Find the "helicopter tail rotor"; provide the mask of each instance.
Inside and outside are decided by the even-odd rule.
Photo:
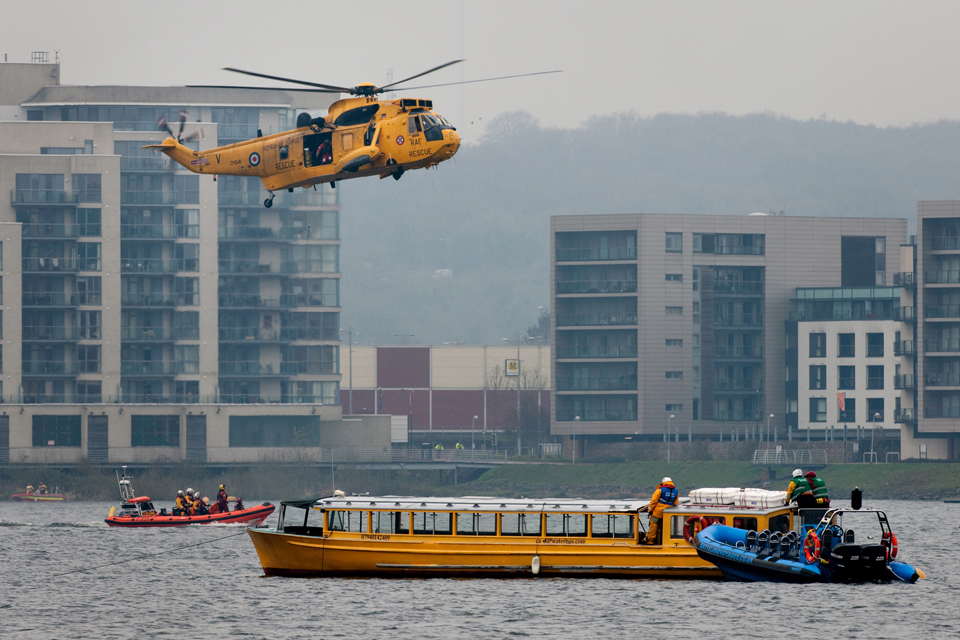
[[[168,133],[170,137],[175,138],[178,142],[193,141],[201,138],[201,132],[199,129],[185,136],[184,137],[183,133],[188,116],[188,111],[184,109],[180,111],[179,120],[179,130],[176,134],[164,116],[160,117],[157,122],[159,131]]]

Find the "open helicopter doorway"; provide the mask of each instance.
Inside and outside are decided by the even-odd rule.
[[[304,167],[311,167],[331,164],[333,159],[332,148],[332,132],[321,133],[304,136]]]

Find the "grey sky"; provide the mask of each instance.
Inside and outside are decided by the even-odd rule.
[[[775,2],[592,2],[511,0],[413,3],[373,0],[365,3],[243,0],[225,2],[50,0],[40,4],[23,0],[0,0],[0,12],[6,26],[0,47],[12,63],[28,61],[31,50],[59,50],[65,84],[245,84],[244,78],[218,70],[225,65],[333,84],[383,83],[390,67],[396,80],[460,56],[468,62],[425,78],[435,83],[562,68],[564,74],[415,92],[434,99],[437,110],[453,120],[468,141],[479,134],[483,123],[503,111],[522,109],[535,114],[546,126],[575,126],[593,114],[632,110],[642,115],[720,111],[733,114],[769,112],[802,119],[820,117],[886,126],[957,118],[960,111],[960,83],[954,81],[960,52],[960,2]]]

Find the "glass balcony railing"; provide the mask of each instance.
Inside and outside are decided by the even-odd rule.
[[[932,250],[960,250],[960,237],[954,236],[935,236],[931,238],[932,242]]]
[[[916,286],[916,277],[914,273],[910,272],[902,272],[894,274],[894,286],[908,288]]]
[[[218,229],[218,239],[225,239],[261,240],[278,238],[278,232],[273,229],[264,227],[248,225],[234,225],[226,228],[222,227]]]
[[[239,192],[233,192],[226,191],[218,193],[218,202],[220,207],[229,206],[253,206],[258,207],[262,206],[261,201],[261,195],[259,191]]]
[[[897,308],[893,319],[903,322],[915,321],[916,317],[915,308],[911,306],[903,306]]]
[[[174,340],[174,334],[170,330],[159,327],[121,327],[121,339],[126,341],[135,342],[170,341]]]
[[[960,339],[927,339],[925,342],[925,350],[927,353],[934,352],[938,352],[942,353],[949,352],[960,352]]]
[[[557,357],[563,359],[586,358],[636,358],[638,354],[638,349],[637,345],[631,345],[579,346],[574,345],[570,346],[558,346]]]
[[[48,340],[55,341],[61,341],[71,339],[67,337],[67,331],[65,327],[61,326],[23,326],[21,330],[22,332],[22,339],[26,341],[44,341]]]
[[[100,229],[87,229],[85,225],[45,224],[34,224],[26,223],[22,225],[22,238],[57,238],[72,239],[86,235],[100,235]],[[97,234],[81,233],[87,231],[92,231],[97,230]]]
[[[917,418],[917,413],[915,408],[903,408],[894,411],[894,422],[898,424],[916,424]]]
[[[760,418],[759,412],[755,411],[714,411],[714,421],[737,421],[754,422]]]
[[[635,375],[631,376],[623,376],[615,378],[557,378],[557,391],[604,391],[637,390],[637,379]]]
[[[220,361],[218,369],[220,376],[251,376],[274,375],[278,374],[273,364],[262,364],[258,361]]]
[[[333,362],[325,362],[310,361],[306,362],[283,362],[280,366],[281,373],[285,375],[334,375],[339,373],[337,363]]]
[[[121,304],[128,306],[163,307],[175,305],[175,298],[173,295],[160,293],[121,293]]]
[[[762,359],[763,348],[758,346],[750,347],[734,347],[717,345],[715,351],[715,358],[720,359]]]
[[[173,363],[161,361],[131,360],[121,361],[121,375],[138,376],[169,375],[173,374]]]
[[[602,421],[637,421],[637,414],[636,410],[627,409],[621,410],[614,410],[588,409],[577,412],[569,410],[557,410],[557,420],[563,422],[573,422],[578,416],[581,421],[587,422]]]
[[[231,260],[219,260],[219,269],[221,273],[256,274],[269,274],[278,272],[276,265],[266,263],[262,263],[257,259],[235,259]]]
[[[261,329],[257,327],[222,327],[218,329],[219,340],[226,341],[277,341],[281,339],[279,330],[270,329]]]
[[[960,407],[931,407],[929,406],[925,408],[924,415],[925,419],[956,419],[960,418]]]
[[[16,205],[43,204],[75,204],[79,202],[79,193],[73,193],[60,189],[16,189],[11,192],[11,204]]]
[[[252,139],[257,137],[259,126],[258,124],[217,124],[218,143],[226,145],[227,141],[240,141]]]
[[[763,292],[763,283],[754,281],[725,281],[719,280],[714,282],[714,291],[719,294],[750,295],[761,295]]]
[[[76,258],[67,258],[60,257],[56,258],[22,258],[22,271],[61,272],[69,272],[78,270]]]
[[[141,259],[127,258],[121,258],[121,272],[126,273],[173,273],[177,270],[175,265],[172,261],[160,259],[146,258]]]
[[[960,318],[960,305],[938,305],[934,306],[925,306],[925,318],[930,319],[955,318]]]
[[[916,354],[916,349],[914,341],[910,340],[911,341],[900,341],[894,343],[894,356],[911,356]]]
[[[925,274],[925,284],[960,284],[960,270],[944,270],[940,271],[927,271]]]
[[[171,205],[183,203],[184,204],[189,204],[188,200],[193,199],[182,197],[179,193],[172,191],[162,191],[158,190],[142,191],[125,191],[121,190],[120,195],[122,204],[134,205],[139,204],[148,204],[159,205],[164,204]]]
[[[754,393],[759,390],[763,390],[763,380],[759,378],[753,379],[744,379],[734,378],[732,379],[719,379],[715,381],[714,388],[715,391],[749,392]]]
[[[338,329],[334,328],[330,329],[314,328],[284,328],[281,332],[281,339],[287,341],[339,341],[339,334]]]
[[[179,168],[177,164],[163,156],[152,157],[148,156],[144,157],[134,156],[122,156],[120,160],[120,165],[121,171],[128,172],[171,172]]]
[[[637,292],[637,280],[581,280],[579,281],[573,281],[557,282],[557,294],[597,294],[620,293],[633,293]]]
[[[157,239],[165,239],[178,237],[172,227],[154,224],[148,225],[122,224],[120,230],[122,238]]]
[[[281,272],[286,273],[334,273],[338,272],[338,263],[333,260],[299,260],[297,261],[285,261],[281,263]]]
[[[714,326],[762,326],[763,322],[762,314],[741,314],[743,315],[719,316],[715,316],[714,321]]]
[[[255,294],[234,294],[230,295],[222,294],[219,297],[219,306],[222,308],[280,308],[280,301],[277,299],[272,299],[262,298]]]
[[[637,325],[637,313],[563,313],[557,314],[557,326],[633,326]]]
[[[77,372],[76,363],[69,363],[62,361],[22,361],[21,371],[23,375],[73,375]]]
[[[635,260],[637,257],[636,247],[621,247],[617,248],[557,248],[557,261],[594,261],[617,260]]]
[[[339,307],[339,302],[336,296],[332,295],[323,296],[321,295],[297,294],[282,294],[279,301],[280,306],[285,307]]]
[[[926,387],[944,387],[948,386],[955,387],[960,387],[960,374],[952,373],[926,373],[924,376],[924,382]],[[914,387],[903,387],[906,388],[915,388],[915,384]]]

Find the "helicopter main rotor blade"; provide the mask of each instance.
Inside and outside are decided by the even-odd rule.
[[[349,93],[351,90],[327,89],[315,89],[284,87],[268,87],[217,85],[185,85],[189,88],[203,88],[257,90],[289,91],[323,93],[337,94],[342,93]]]
[[[556,70],[552,71],[548,71],[514,75],[483,79],[467,81],[454,82],[441,84],[429,85],[414,87],[403,87],[402,90],[406,91],[449,86],[475,83],[514,78],[550,74],[564,72],[561,70]]]
[[[341,92],[345,92],[349,93],[352,89],[338,86],[315,83],[294,79],[248,71],[232,68],[224,68],[223,70],[247,75],[257,77],[287,82]]]
[[[464,61],[465,60],[454,60],[431,69],[407,78],[378,88],[378,89],[382,91],[398,85],[423,76]]]

